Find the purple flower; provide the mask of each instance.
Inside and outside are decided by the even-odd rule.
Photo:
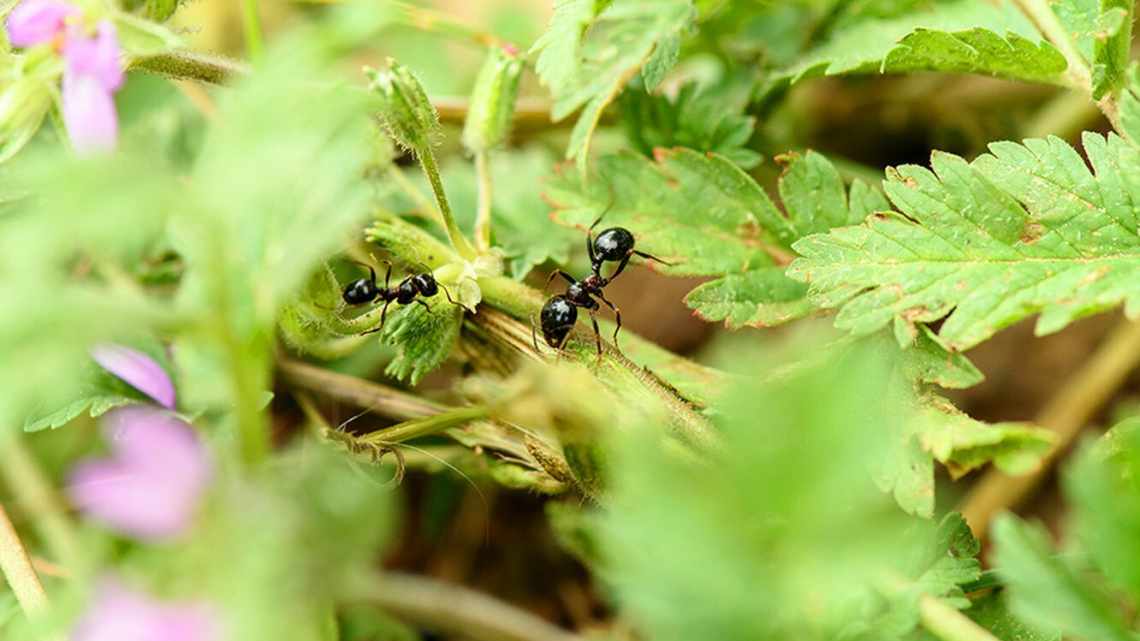
[[[72,473],[68,489],[72,501],[91,518],[125,534],[148,540],[171,539],[186,530],[193,520],[203,493],[210,481],[212,466],[208,453],[191,426],[166,411],[144,406],[135,406],[113,410],[103,421],[105,436],[112,448],[111,458],[84,461]]]
[[[54,0],[27,0],[14,8],[7,19],[7,29],[11,45],[18,47],[28,47],[51,42],[64,32],[67,18],[79,15],[79,10],[71,5]]]
[[[73,19],[81,14],[76,7],[56,0],[26,0],[12,11],[7,22],[9,39],[14,46],[25,47],[48,43],[62,43],[62,54],[65,61],[61,92],[63,119],[75,150],[82,155],[114,150],[118,135],[118,120],[112,95],[123,85],[123,69],[121,61],[121,50],[114,25],[106,20],[99,22],[95,34],[91,35]]]
[[[218,641],[221,637],[220,625],[215,612],[205,603],[161,602],[146,594],[129,589],[113,578],[105,577],[98,583],[94,600],[72,630],[71,641]]]
[[[119,61],[120,49],[113,23],[101,21],[93,39],[76,30],[68,30],[63,49],[66,65],[62,82],[63,118],[74,148],[81,154],[113,151],[118,137],[118,124],[113,95],[123,84],[124,75]]]
[[[105,344],[94,347],[91,351],[91,356],[100,366],[140,391],[146,394],[163,406],[173,409],[175,405],[175,388],[170,378],[160,365],[147,355],[137,350],[114,344]],[[65,77],[65,93],[67,87]]]

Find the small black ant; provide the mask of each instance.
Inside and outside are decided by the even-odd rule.
[[[434,297],[442,286],[449,302],[458,305],[451,297],[446,287],[439,285],[432,274],[426,272],[407,276],[394,287],[389,287],[392,267],[389,263],[383,288],[378,286],[375,270],[368,264],[369,278],[361,278],[351,282],[343,289],[342,299],[349,305],[361,305],[377,301],[383,301],[380,326],[364,333],[370,333],[381,330],[385,322],[387,307],[393,302],[403,305],[418,303],[430,312],[430,307],[417,296]]]
[[[635,249],[635,238],[629,230],[621,227],[614,227],[608,228],[599,233],[597,237],[593,237],[593,231],[605,215],[604,212],[590,227],[587,234],[586,245],[593,274],[601,279],[600,271],[605,262],[619,262],[618,266],[605,282],[612,281],[623,271],[632,256],[636,255],[649,260],[668,266],[674,265],[650,254]]]
[[[605,298],[603,288],[612,280],[593,273],[579,282],[562,270],[555,270],[547,280],[547,288],[555,276],[562,276],[569,284],[565,294],[553,296],[544,304],[540,314],[542,333],[547,344],[556,349],[561,349],[577,320],[577,308],[581,307],[589,311],[593,327],[598,355],[602,355],[602,346],[599,327],[594,313],[600,309],[599,300],[615,312],[616,326],[613,336],[615,345],[621,326],[621,310]],[[532,339],[537,352],[537,341],[532,323]]]

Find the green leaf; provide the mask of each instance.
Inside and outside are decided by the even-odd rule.
[[[1038,335],[1058,331],[1075,319],[1125,303],[1128,316],[1140,315],[1140,242],[1132,201],[1140,191],[1140,152],[1114,135],[1085,134],[1083,146],[1094,171],[1090,171],[1078,152],[1059,139],[993,143],[989,153],[969,163],[953,155],[935,152],[931,170],[907,165],[890,171],[883,188],[900,213],[881,213],[858,225],[804,238],[793,247],[803,257],[792,263],[787,275],[810,284],[809,298],[820,307],[840,309],[835,325],[861,335],[876,331],[893,320],[906,326],[945,319],[938,336],[951,349],[966,349],[992,336],[996,331],[1035,313],[1042,313],[1036,327]]]
[[[1140,597],[1140,550],[1136,545],[1140,532],[1140,426],[1140,419],[1133,418],[1116,426],[1095,447],[1087,448],[1063,477],[1064,494],[1072,501],[1071,523],[1073,532],[1097,567],[1117,586],[1128,591],[1135,598]]]
[[[451,304],[441,295],[427,300],[430,311],[420,304],[411,304],[391,309],[381,334],[384,341],[399,348],[398,354],[386,369],[386,374],[402,380],[409,380],[414,386],[428,373],[444,362],[451,352],[458,338],[462,317],[462,308]]]
[[[1059,629],[1065,636],[1095,641],[1130,641],[1134,638],[1107,596],[1067,561],[1052,554],[1046,532],[1039,526],[1027,524],[1006,513],[998,517],[993,526],[996,564],[1003,579],[1009,587],[1010,603],[1013,613],[1036,626]]]
[[[1021,423],[984,424],[969,417],[955,408],[947,400],[931,396],[922,401],[915,420],[918,426],[915,431],[923,449],[931,453],[935,459],[944,464],[955,479],[982,465],[991,462],[1005,473],[1012,475],[1026,474],[1036,468],[1042,458],[1050,449],[1054,441],[1053,432]]]
[[[690,292],[685,301],[705,320],[724,320],[729,327],[775,325],[807,315],[814,307],[805,300],[802,285],[785,277],[781,263],[791,258],[788,249],[801,234],[861,220],[869,212],[887,206],[881,195],[858,181],[848,193],[836,169],[822,156],[813,152],[782,156],[787,168],[779,186],[788,214],[781,212],[762,188],[749,176],[724,157],[684,149],[656,150],[656,162],[626,153],[599,159],[598,175],[606,177],[584,186],[573,176],[562,175],[551,181],[545,196],[555,207],[555,220],[585,228],[605,211],[605,225],[620,225],[635,232],[638,249],[674,263],[670,266],[650,265],[669,275],[717,277]]]
[[[1009,611],[1002,592],[992,592],[973,602],[965,614],[1002,641],[1061,641],[1061,634],[1054,630],[1048,630],[1029,625]]]
[[[882,453],[881,423],[896,409],[891,402],[867,404],[867,398],[878,398],[887,372],[872,349],[831,358],[769,385],[746,383],[728,393],[716,419],[725,443],[714,456],[698,459],[662,444],[658,425],[610,431],[613,461],[610,471],[611,491],[600,519],[600,541],[606,566],[601,575],[613,586],[625,615],[648,638],[664,641],[703,639],[831,639],[855,617],[862,619],[882,605],[873,586],[884,573],[900,573],[907,569],[901,558],[928,546],[933,538],[905,534],[907,522],[874,487],[867,476],[866,467]],[[754,364],[758,354],[740,355],[741,363]],[[827,403],[819,402],[820,389],[829,391]],[[859,531],[858,538],[841,534]]]
[[[656,148],[685,147],[699,151],[714,152],[732,161],[743,169],[751,169],[762,161],[761,155],[746,147],[753,133],[755,122],[753,117],[726,110],[720,97],[701,91],[697,85],[691,83],[682,86],[675,98],[638,91],[626,91],[620,102],[623,114],[622,121],[629,141],[645,155],[651,156]]]
[[[795,65],[772,76],[762,93],[768,93],[807,78],[827,75],[932,71],[981,74],[1020,80],[1065,85],[1067,64],[1063,56],[1051,45],[1043,41],[1033,26],[1011,2],[991,3],[980,0],[963,0],[956,2],[937,3],[931,10],[878,20],[862,20],[836,34],[828,41],[807,54]]]
[[[1093,97],[1098,100],[1107,94],[1114,93],[1125,84],[1130,57],[1134,3],[1130,0],[1100,0],[1100,11],[1097,21],[1097,32],[1094,39],[1094,50],[1092,70]]]
[[[695,13],[691,0],[616,0],[606,3],[589,0],[570,0],[557,5],[548,31],[536,43],[532,50],[541,52],[535,66],[541,81],[555,96],[552,118],[559,121],[582,107],[568,145],[566,158],[576,159],[581,173],[585,172],[591,138],[605,107],[619,95],[629,81],[645,67],[644,78],[646,86],[653,87],[677,59],[681,33],[691,22]]]

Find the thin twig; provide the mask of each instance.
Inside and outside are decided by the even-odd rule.
[[[0,504],[0,568],[23,611],[30,616],[45,610],[48,604],[46,593],[32,565],[29,557],[2,504]]]
[[[536,616],[507,603],[471,589],[426,577],[396,572],[386,572],[363,591],[363,600],[374,604],[401,619],[427,629],[476,641],[582,641],[580,637],[555,626]]]
[[[257,0],[242,0],[243,30],[247,54],[251,60],[257,61],[261,58],[263,51],[263,44],[261,22],[259,14]]]
[[[1140,362],[1140,322],[1127,321],[1117,326],[1091,357],[1066,383],[1041,411],[1035,422],[1056,432],[1056,441],[1035,471],[1024,476],[1012,477],[991,468],[971,490],[962,504],[961,511],[976,536],[984,537],[992,518],[1001,511],[1015,506],[1031,495],[1097,410],[1108,400]]]
[[[480,252],[490,251],[491,243],[492,178],[490,163],[490,152],[486,150],[481,150],[475,153],[475,167],[478,185],[478,197],[476,217],[474,232],[476,246]]]
[[[277,364],[278,370],[285,382],[290,385],[363,408],[385,417],[403,421],[435,415],[449,408],[396,389],[294,360],[280,359]]]
[[[13,434],[0,445],[0,473],[25,514],[31,518],[52,556],[64,565],[73,567],[79,556],[79,544],[71,521],[67,514],[61,501],[18,434]]]
[[[1088,64],[1078,50],[1075,43],[1070,35],[1050,6],[1047,0],[1015,0],[1015,3],[1022,12],[1035,26],[1042,35],[1059,50],[1068,63],[1068,72],[1076,86],[1091,90],[1091,74]]]

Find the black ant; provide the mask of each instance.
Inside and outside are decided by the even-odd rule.
[[[342,298],[349,305],[361,305],[377,301],[383,301],[380,326],[364,333],[370,333],[381,330],[385,322],[387,307],[393,302],[403,305],[418,303],[430,312],[430,307],[419,297],[434,297],[442,287],[449,302],[458,305],[451,297],[446,287],[439,285],[432,274],[426,272],[407,276],[394,287],[389,287],[392,267],[389,263],[383,288],[378,286],[375,270],[368,264],[370,276],[353,281],[344,288]]]
[[[577,307],[585,308],[590,312],[598,354],[602,353],[600,333],[594,314],[600,307],[595,297],[614,310],[616,323],[613,339],[616,347],[618,334],[621,328],[621,314],[619,309],[604,297],[603,289],[623,271],[632,256],[636,255],[668,266],[673,264],[647,253],[635,250],[635,238],[629,230],[621,227],[606,228],[594,238],[593,231],[604,217],[605,212],[589,227],[586,243],[592,273],[580,282],[562,270],[554,271],[547,280],[547,288],[555,276],[562,276],[569,284],[566,293],[549,298],[541,310],[540,319],[544,340],[552,347],[560,350],[577,319]],[[619,262],[618,267],[609,277],[602,276],[601,270],[605,262]],[[537,343],[532,326],[532,340],[537,351]]]

